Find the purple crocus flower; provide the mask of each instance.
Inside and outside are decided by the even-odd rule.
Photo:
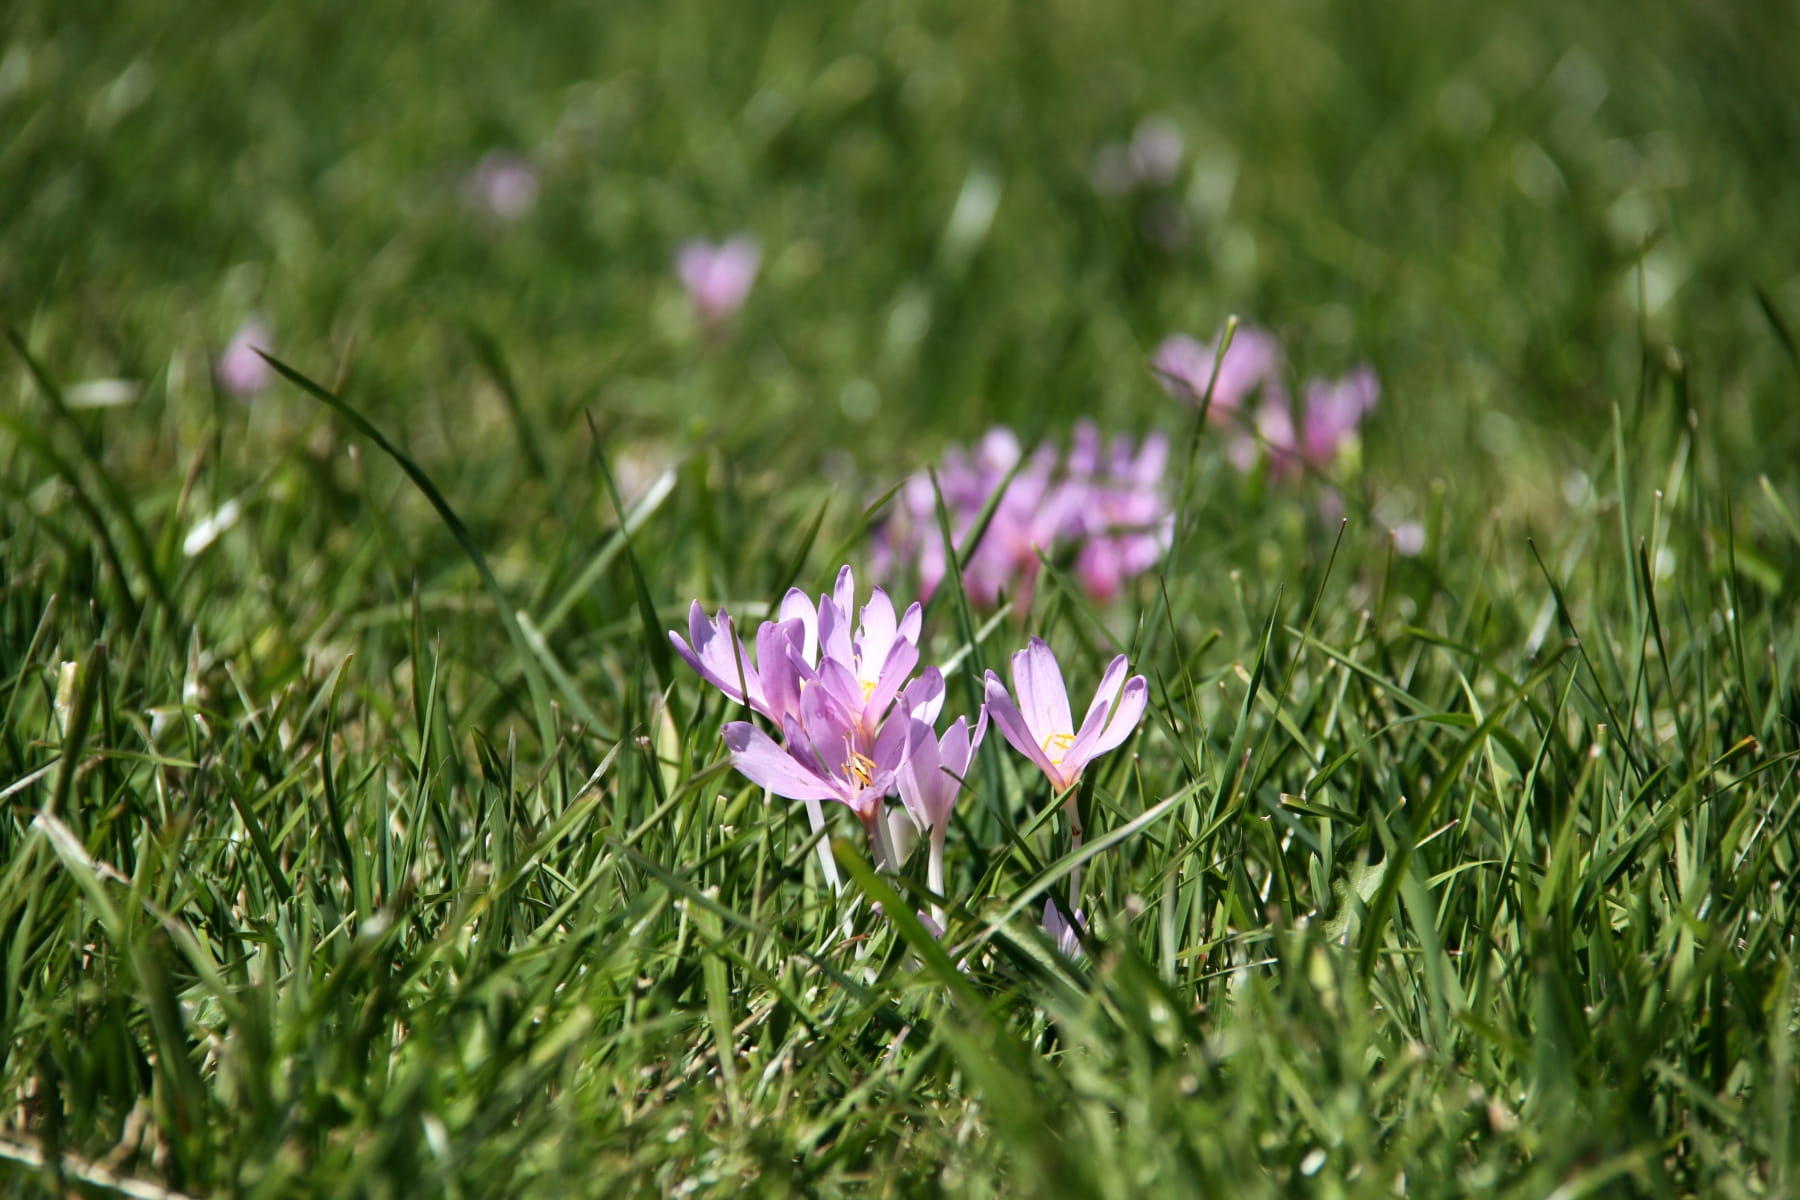
[[[511,152],[493,151],[483,157],[464,180],[464,200],[470,207],[502,222],[517,221],[531,212],[537,202],[540,184],[536,170],[527,160]]]
[[[972,734],[966,717],[957,718],[939,740],[928,721],[913,719],[910,727],[907,758],[900,768],[897,781],[901,799],[919,830],[940,839],[970,763],[984,738],[987,726],[987,713],[983,708]]]
[[[1266,331],[1249,325],[1238,327],[1219,367],[1208,413],[1209,419],[1224,421],[1241,408],[1245,400],[1260,388],[1279,393],[1283,355],[1278,338]],[[1174,334],[1164,339],[1153,356],[1151,366],[1165,390],[1178,399],[1195,405],[1201,401],[1211,380],[1223,335],[1207,347],[1186,334]]]
[[[1127,659],[1122,654],[1110,662],[1079,730],[1074,725],[1062,672],[1051,649],[1035,636],[1012,659],[1012,677],[1018,696],[1018,705],[993,670],[986,673],[986,708],[1008,744],[1040,768],[1058,793],[1074,786],[1088,762],[1122,743],[1139,723],[1147,704],[1147,681],[1140,675],[1126,679]]]
[[[1164,187],[1174,182],[1179,171],[1185,150],[1184,140],[1179,128],[1166,116],[1152,115],[1141,120],[1135,130],[1128,149],[1129,158],[1136,181],[1141,186],[1151,188]]]
[[[1168,546],[1174,524],[1163,485],[1168,443],[1155,433],[1138,445],[1119,437],[1106,448],[1091,421],[1078,423],[1065,460],[1051,444],[1040,445],[1025,462],[1017,438],[1003,427],[989,431],[971,453],[950,447],[937,474],[956,549],[965,550],[978,518],[996,489],[1006,484],[982,539],[969,556],[961,576],[970,599],[979,606],[993,607],[1003,593],[1012,595],[1020,608],[1027,608],[1042,554],[1056,555],[1068,546],[1076,549],[1078,578],[1098,601],[1113,598],[1127,579],[1154,566]],[[877,568],[890,569],[908,557],[916,560],[921,592],[929,597],[947,572],[949,554],[939,525],[930,477],[921,472],[904,483],[895,508],[879,531],[875,548]]]
[[[1151,115],[1140,121],[1128,143],[1110,142],[1102,146],[1096,155],[1092,170],[1092,180],[1097,191],[1104,195],[1123,196],[1139,191],[1165,188],[1174,182],[1179,172],[1185,149],[1184,140],[1178,127],[1167,117]]]
[[[945,895],[943,859],[949,816],[973,758],[985,734],[988,716],[983,708],[971,736],[966,716],[957,718],[939,740],[928,721],[916,719],[911,720],[906,757],[898,769],[896,780],[901,800],[915,824],[928,838],[928,885],[936,895]],[[934,905],[931,915],[940,931],[945,920],[941,906]]]
[[[707,325],[718,325],[740,308],[752,287],[760,265],[761,251],[754,239],[738,234],[718,244],[698,239],[688,241],[679,248],[676,259],[677,274],[692,303]]]
[[[1047,934],[1053,939],[1064,956],[1073,959],[1081,955],[1080,932],[1086,928],[1086,914],[1078,908],[1072,911],[1073,921],[1065,921],[1062,912],[1054,902],[1047,898],[1044,907],[1042,926]]]
[[[777,742],[748,722],[728,722],[723,731],[736,768],[748,778],[776,794],[798,800],[835,800],[848,806],[867,827],[880,818],[884,798],[894,783],[894,775],[906,758],[909,724],[903,721],[891,722],[873,741],[862,737],[849,713],[822,689],[810,688],[803,693],[801,713],[783,718],[784,745]]]
[[[784,624],[795,623],[798,628],[790,665],[801,680],[816,680],[832,693],[864,734],[873,734],[910,678],[919,658],[917,643],[922,623],[922,607],[916,602],[897,618],[892,602],[882,589],[874,588],[854,630],[855,578],[848,564],[840,570],[832,592],[819,597],[816,607],[800,590],[791,589],[778,610]]]
[[[883,797],[897,789],[894,774],[906,758],[912,721],[935,722],[946,691],[940,670],[931,666],[914,678],[922,613],[917,603],[898,617],[885,593],[875,588],[854,629],[855,579],[848,566],[840,571],[834,589],[814,602],[796,588],[783,598],[775,620],[765,621],[757,632],[754,660],[723,610],[709,619],[697,601],[690,607],[688,640],[672,631],[669,638],[679,654],[703,679],[772,722],[781,732],[780,742],[746,722],[730,723],[724,732],[736,766],[746,777],[777,794],[806,802],[815,829],[822,827],[821,801],[834,799],[857,812],[883,865],[894,861],[883,812]]]
[[[668,637],[679,655],[704,679],[732,699],[778,722],[787,711],[797,711],[797,683],[781,703],[771,704],[765,691],[758,661],[779,669],[786,664],[786,652],[802,632],[794,622],[766,622],[757,636],[759,655],[753,659],[734,631],[731,617],[722,609],[709,621],[697,599],[690,607],[688,641],[672,630]]]
[[[1379,398],[1379,383],[1372,369],[1364,365],[1338,380],[1311,379],[1307,382],[1299,408],[1299,424],[1285,394],[1270,394],[1257,414],[1255,438],[1245,436],[1234,441],[1230,450],[1233,463],[1242,471],[1254,465],[1260,447],[1267,449],[1273,473],[1278,476],[1294,475],[1304,469],[1326,471]]]
[[[1404,557],[1415,557],[1424,551],[1427,536],[1425,527],[1420,521],[1410,519],[1399,522],[1390,532],[1390,539],[1395,552]]]
[[[273,370],[258,353],[259,349],[267,352],[273,343],[272,331],[261,318],[252,317],[245,320],[233,335],[216,364],[215,375],[222,388],[241,399],[248,399],[268,387],[273,380]]]
[[[1102,603],[1115,598],[1128,580],[1156,566],[1172,542],[1174,518],[1161,486],[1168,455],[1168,440],[1160,433],[1148,434],[1137,448],[1125,437],[1116,438],[1102,463],[1098,434],[1090,422],[1079,423],[1070,457],[1071,482],[1079,484],[1083,500],[1074,513],[1075,534],[1080,540],[1075,563],[1075,574],[1088,594]]]
[[[1304,410],[1299,447],[1302,457],[1317,468],[1329,465],[1341,447],[1356,431],[1363,418],[1375,407],[1379,397],[1379,383],[1372,369],[1362,365],[1339,380],[1312,380],[1307,383],[1304,393]]]

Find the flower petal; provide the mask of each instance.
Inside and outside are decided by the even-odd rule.
[[[780,603],[777,619],[784,623],[793,620],[801,621],[803,628],[802,657],[809,666],[818,664],[818,632],[817,609],[813,601],[797,588],[791,588]]]
[[[863,720],[867,725],[879,721],[886,712],[920,658],[918,648],[912,642],[896,639],[892,643],[886,659],[873,679],[874,684],[863,704]],[[871,682],[865,675],[864,686]]]
[[[902,802],[921,832],[929,831],[941,820],[948,807],[941,803],[941,789],[938,785],[939,752],[937,743],[930,726],[921,721],[911,720],[904,723],[908,731],[906,758],[894,775]],[[903,722],[896,720],[889,726],[900,726]]]
[[[916,643],[920,635],[922,624],[922,605],[915,600],[907,609],[900,619],[897,630],[898,636]]]
[[[985,678],[986,710],[1006,741],[1018,752],[1038,766],[1059,790],[1064,786],[1062,772],[1050,762],[1026,720],[995,673],[989,669]]]
[[[1042,639],[1032,636],[1026,648],[1016,653],[1012,658],[1013,680],[1018,692],[1018,701],[1034,739],[1040,747],[1054,735],[1075,733],[1062,673],[1053,653]]]
[[[873,681],[889,656],[890,649],[896,642],[897,622],[891,601],[882,589],[876,588],[872,593],[871,599],[862,609],[861,622],[856,641],[856,651],[860,664],[859,674],[864,682]]]
[[[732,756],[734,767],[753,783],[786,798],[804,800],[844,799],[839,792],[813,770],[793,757],[765,733],[746,722],[730,722],[723,727],[723,735]]]
[[[707,620],[699,602],[695,601],[690,608],[689,623],[691,646],[674,633],[670,634],[671,642],[681,657],[704,679],[719,689],[731,699],[767,713],[758,675],[747,651],[735,634],[729,615],[722,608],[712,622]]]
[[[950,772],[959,780],[966,774],[972,754],[967,717],[958,717],[946,730],[938,745],[938,758],[941,766]]]
[[[855,656],[848,614],[838,606],[831,597],[821,597],[818,611],[818,627],[820,642],[821,660],[832,659],[844,664],[846,668],[854,670]]]
[[[1143,676],[1134,676],[1124,684],[1116,702],[1107,712],[1092,711],[1068,753],[1064,764],[1077,773],[1089,762],[1124,742],[1141,720],[1147,705],[1148,694],[1147,683]]]
[[[766,704],[765,715],[779,722],[785,714],[798,713],[801,686],[812,674],[798,658],[804,630],[798,620],[778,622],[764,622],[757,632],[757,656],[760,680]]]
[[[1108,665],[1096,690],[1096,694],[1085,716],[1081,729],[1084,733],[1094,721],[1097,715],[1102,715],[1110,709],[1125,679],[1128,668],[1126,656],[1121,654],[1115,657]]]
[[[906,685],[901,694],[901,706],[911,716],[934,726],[942,708],[946,689],[941,671],[935,666],[928,666],[918,677]]]

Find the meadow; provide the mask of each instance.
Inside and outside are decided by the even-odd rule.
[[[1172,4],[923,0],[239,5],[20,0],[0,12],[0,1129],[0,1191],[29,1197],[811,1195],[1792,1196],[1800,1187],[1796,869],[1800,778],[1800,110],[1789,99],[1800,34],[1782,4]],[[1053,710],[1034,638],[1055,658],[1078,717],[1104,677],[1097,734]]]

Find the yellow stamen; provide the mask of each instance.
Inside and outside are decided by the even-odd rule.
[[[866,681],[861,684],[863,700],[867,702],[875,689],[877,685],[876,681]]]
[[[1075,735],[1064,733],[1053,733],[1045,738],[1042,748],[1045,752],[1049,762],[1053,765],[1060,765],[1063,760],[1063,756],[1072,746],[1075,740]],[[1053,748],[1059,752],[1053,756],[1050,755]]]
[[[862,787],[870,786],[876,765],[872,759],[858,752],[852,751],[849,758],[841,768],[847,779]]]

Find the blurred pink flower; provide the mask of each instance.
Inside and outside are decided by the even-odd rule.
[[[268,387],[274,378],[273,370],[257,351],[270,351],[273,340],[269,326],[260,318],[250,317],[243,322],[227,344],[215,367],[216,378],[223,389],[241,399],[248,399]]]
[[[1137,183],[1144,187],[1164,187],[1174,182],[1179,171],[1185,150],[1184,140],[1179,129],[1171,119],[1158,115],[1150,115],[1138,123],[1128,149],[1129,160]]]
[[[1338,380],[1311,379],[1305,384],[1297,426],[1286,395],[1275,394],[1267,397],[1257,416],[1255,437],[1234,441],[1230,451],[1233,463],[1242,471],[1253,465],[1260,450],[1268,453],[1273,474],[1287,477],[1305,470],[1326,471],[1378,400],[1379,385],[1372,369],[1364,365]]]
[[[1078,423],[1069,457],[1069,479],[1083,494],[1084,502],[1073,508],[1072,533],[1080,541],[1074,569],[1086,593],[1102,602],[1115,598],[1127,581],[1155,567],[1172,541],[1174,516],[1161,487],[1168,456],[1167,438],[1159,432],[1151,432],[1135,450],[1129,438],[1116,437],[1103,458],[1098,433],[1091,422]]]
[[[1091,421],[1077,425],[1066,460],[1048,443],[1039,446],[1019,465],[1024,453],[1012,431],[997,427],[984,436],[971,454],[952,446],[936,472],[956,548],[965,549],[979,517],[997,488],[1006,483],[990,522],[962,571],[966,592],[978,606],[993,607],[1005,593],[1027,606],[1043,553],[1050,556],[1072,547],[1077,578],[1095,600],[1111,600],[1128,580],[1154,567],[1170,544],[1174,520],[1163,486],[1168,444],[1161,434],[1149,434],[1140,445],[1122,436],[1105,448]],[[875,559],[878,570],[893,571],[908,559],[917,562],[921,595],[930,596],[950,567],[930,477],[921,471],[903,484],[895,507],[876,535]]]
[[[1260,389],[1271,395],[1281,395],[1282,348],[1275,335],[1249,325],[1238,327],[1220,365],[1208,413],[1210,419],[1224,421],[1240,409],[1247,398]],[[1206,347],[1184,333],[1166,337],[1153,356],[1151,367],[1165,389],[1176,398],[1197,405],[1205,395],[1214,370],[1221,338]]]
[[[539,180],[534,167],[522,157],[505,151],[491,151],[480,160],[464,181],[464,198],[471,207],[503,222],[513,222],[525,216],[535,207],[539,193]]]
[[[1091,174],[1092,184],[1102,195],[1123,196],[1136,192],[1166,188],[1177,179],[1185,150],[1184,140],[1178,127],[1167,117],[1152,115],[1140,120],[1129,142],[1107,142],[1096,152]]]
[[[696,310],[708,324],[717,324],[735,313],[743,304],[755,280],[760,264],[761,253],[757,243],[747,235],[736,235],[719,244],[697,239],[686,242],[679,248],[675,263],[678,276]]]
[[[1310,465],[1322,468],[1330,464],[1342,446],[1356,431],[1362,420],[1375,406],[1379,397],[1379,383],[1372,369],[1366,365],[1337,380],[1309,380],[1304,390],[1304,412],[1299,449],[1302,456]]]
[[[1424,526],[1420,521],[1410,519],[1399,522],[1390,532],[1390,539],[1395,552],[1403,557],[1415,557],[1422,553],[1426,544],[1427,534]]]

